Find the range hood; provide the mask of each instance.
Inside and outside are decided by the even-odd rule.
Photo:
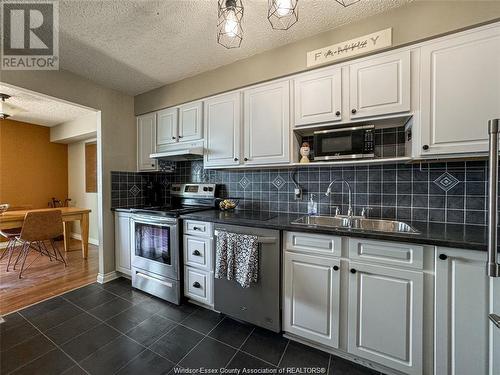
[[[181,161],[197,159],[202,159],[203,157],[204,148],[201,146],[197,146],[195,147],[189,147],[178,149],[159,152],[150,154],[150,158],[155,159],[160,159],[174,161]]]

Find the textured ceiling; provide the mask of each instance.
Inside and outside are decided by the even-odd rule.
[[[0,85],[0,93],[11,95],[11,97],[5,101],[12,109],[13,115],[8,119],[51,127],[61,123],[75,119],[93,112],[93,111],[85,108],[54,99],[49,97],[22,90],[9,86]]]
[[[245,7],[243,24],[244,36],[241,48],[228,50],[216,43],[217,0],[163,0],[159,1],[139,0],[61,0],[60,5],[60,41],[61,67],[109,87],[134,95],[244,58],[387,10],[407,3],[413,0],[363,0],[345,9],[334,0],[299,0],[299,22],[287,31],[273,31],[267,19],[267,0],[243,0]]]

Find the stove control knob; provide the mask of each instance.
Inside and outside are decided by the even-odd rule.
[[[206,187],[203,187],[203,191],[206,191],[204,192],[208,191],[208,187],[204,186]]]
[[[213,191],[213,187],[208,187],[208,191],[212,192]]]

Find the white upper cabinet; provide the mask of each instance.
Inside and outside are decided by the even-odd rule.
[[[151,113],[137,117],[137,167],[138,171],[148,171],[157,169],[157,161],[149,156],[156,151],[156,113]]]
[[[494,375],[500,372],[500,329],[494,326],[488,319],[488,313],[500,314],[500,279],[489,278],[486,272],[487,252],[456,249],[438,248],[436,264],[436,289],[435,356],[435,374],[467,375],[471,374],[484,375]]]
[[[186,104],[179,107],[179,121],[178,134],[179,142],[200,140],[203,136],[202,121],[202,116],[203,102],[195,102],[193,103]]]
[[[500,117],[500,27],[496,26],[478,31],[469,31],[458,35],[454,35],[438,42],[426,45],[421,48],[421,138],[418,155],[452,154],[486,152],[488,147],[487,120]]]
[[[204,121],[205,127],[205,146],[204,167],[212,167],[237,166],[240,162],[240,139],[241,117],[240,111],[241,103],[241,94],[237,92],[214,97],[206,100],[205,103]]]
[[[373,265],[351,262],[349,278],[348,337],[348,352],[400,371],[405,374],[422,375],[422,338],[423,316],[423,273]]]
[[[284,296],[283,327],[285,331],[337,349],[339,342],[340,296],[340,258],[331,258],[292,253],[286,250],[284,260]]]
[[[275,83],[261,85],[243,91],[244,99],[244,162],[248,165],[255,165],[281,163],[286,163],[290,162],[289,150],[290,136],[289,106],[290,94],[289,81],[282,81]]]
[[[177,108],[171,108],[163,110],[157,112],[157,138],[156,143],[158,147],[165,145],[172,144],[177,142],[178,133],[177,120],[178,116],[178,112]]]
[[[406,51],[383,56],[371,58],[354,64],[349,65],[349,76],[350,118],[354,119],[400,113],[410,111],[410,51]]]
[[[336,122],[342,120],[342,107],[341,92],[342,88],[341,79],[341,68],[330,69],[301,75],[294,79],[294,126],[308,125],[316,123]]]
[[[203,138],[203,117],[202,115],[203,103],[199,101],[172,108],[165,109],[157,112],[157,138],[156,142],[158,150],[163,150],[174,144],[199,140]]]

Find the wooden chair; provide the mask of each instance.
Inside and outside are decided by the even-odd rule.
[[[21,264],[21,269],[18,277],[21,278],[24,271],[28,268],[42,255],[47,255],[50,260],[54,259],[67,265],[65,260],[60,251],[54,243],[54,239],[63,234],[63,226],[61,210],[49,210],[47,211],[40,211],[28,212],[25,217],[20,235],[15,239],[21,243],[21,250],[15,263],[14,268],[20,260]],[[25,268],[26,259],[32,249],[39,252],[35,259]],[[49,242],[51,247],[52,253],[44,243]]]

